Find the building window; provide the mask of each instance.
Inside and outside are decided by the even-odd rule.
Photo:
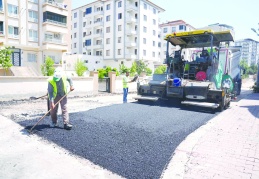
[[[37,56],[38,55],[29,53],[27,54],[28,62],[37,62]]]
[[[77,18],[77,12],[74,13],[74,18]]]
[[[106,40],[106,44],[110,44],[110,38],[107,38]]]
[[[102,51],[96,51],[96,56],[102,56]]]
[[[137,55],[137,49],[135,49],[134,52],[135,55]]]
[[[106,6],[106,10],[110,10],[110,4],[107,4]]]
[[[43,22],[44,22],[48,21],[52,23],[52,22],[56,23],[57,21],[59,25],[66,25],[67,21],[67,17],[59,14],[54,13],[47,11],[43,13]]]
[[[30,41],[34,41],[37,42],[38,40],[38,31],[30,29],[29,30],[29,39]]]
[[[153,13],[156,14],[156,10],[157,9],[153,8]]]
[[[83,27],[87,26],[86,25],[86,22],[83,22]]]
[[[156,25],[156,21],[157,20],[153,19],[153,25]]]
[[[76,33],[74,33],[74,38],[76,38]]]
[[[106,33],[110,33],[110,27],[106,27]]]
[[[74,28],[77,28],[77,23],[74,23]]]
[[[120,25],[118,25],[118,31],[121,31],[122,30],[122,26]]]
[[[110,21],[110,15],[108,15],[107,17],[106,15],[106,20],[107,22]]]
[[[153,46],[155,46],[155,41],[153,41]]]
[[[156,35],[156,31],[154,29],[153,31],[153,35],[155,36]]]
[[[159,42],[158,45],[158,47],[161,47],[161,42]]]
[[[91,14],[92,10],[92,7],[90,7],[86,9],[86,13],[84,14],[88,15],[86,14]]]
[[[137,43],[137,37],[135,37],[135,43]]]
[[[118,19],[122,19],[122,13],[119,13],[118,15]]]
[[[76,48],[76,43],[74,43],[74,48]]]
[[[138,2],[135,2],[135,7],[138,7]]]
[[[118,49],[118,55],[121,55],[121,49]]]
[[[172,32],[176,32],[176,27],[172,27]]]
[[[138,19],[138,14],[135,14],[135,19]]]
[[[8,15],[13,16],[17,16],[18,14],[18,6],[13,5],[9,4],[8,5]]]
[[[143,44],[146,44],[146,38],[143,38]]]
[[[144,9],[147,9],[147,4],[144,3]]]
[[[164,28],[163,31],[165,33],[167,33],[167,28]]]
[[[118,37],[118,43],[121,43],[121,37]]]
[[[144,15],[144,21],[147,21],[147,17],[148,16]]]
[[[155,57],[155,52],[154,53],[153,51],[152,56]]]
[[[28,62],[37,62],[37,56],[38,55],[29,53],[27,54],[28,56]]]
[[[146,50],[143,50],[143,56],[146,56]]]
[[[118,7],[121,7],[122,5],[122,1],[119,1],[118,3]]]
[[[147,31],[147,29],[144,25],[143,30],[143,32],[146,33]]]
[[[85,46],[91,46],[91,39],[89,39],[85,41]]]
[[[106,50],[106,56],[110,56],[110,50]]]
[[[12,38],[18,38],[19,31],[18,27],[8,26],[8,36]]]
[[[179,30],[183,30],[186,31],[186,26],[184,25],[179,25]]]
[[[37,24],[38,20],[38,12],[36,11],[29,10],[29,21],[36,22]]]

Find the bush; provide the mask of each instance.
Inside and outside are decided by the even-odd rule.
[[[103,68],[97,70],[98,72],[98,78],[103,79],[101,78],[108,77],[108,73],[112,71],[115,72],[116,72],[116,76],[120,75],[119,74],[119,72],[116,68],[112,68],[108,66],[108,68],[107,66],[104,70]]]
[[[154,72],[154,74],[164,74],[166,72],[166,68],[168,68],[164,65],[160,65],[162,66],[157,67]]]
[[[86,72],[88,70],[87,66],[85,66],[84,62],[78,59],[75,65],[75,70],[77,75],[79,76],[83,76],[84,72]]]
[[[147,76],[151,76],[152,74],[152,70],[151,69],[147,67],[145,71],[147,75]]]
[[[10,50],[10,47],[6,47],[0,50],[0,67],[4,68],[6,72],[11,66],[13,66],[11,59],[12,50]]]
[[[54,73],[55,69],[54,64],[54,60],[52,58],[48,57],[47,57],[45,61],[46,62],[42,64],[41,67],[41,71],[44,76],[52,76]]]
[[[252,86],[253,92],[258,93],[259,93],[259,87],[257,87],[257,83],[255,82],[256,83]]]

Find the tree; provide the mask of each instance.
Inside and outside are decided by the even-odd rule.
[[[54,64],[54,60],[52,58],[48,57],[47,57],[44,64],[41,65],[41,71],[44,76],[52,76],[54,73],[55,69]]]
[[[10,47],[4,47],[4,48],[0,50],[0,67],[4,68],[5,72],[6,75],[6,72],[12,65],[13,67],[11,59],[12,50],[10,50]]]
[[[157,67],[154,72],[154,74],[164,74],[166,72],[166,68],[168,68],[164,65],[160,65],[162,66]]]
[[[140,60],[135,62],[136,64],[136,71],[139,75],[143,72],[146,72],[147,66],[143,61],[144,60]]]
[[[152,70],[151,69],[147,67],[145,71],[147,75],[147,76],[151,76],[152,74]]]
[[[131,70],[124,65],[125,64],[120,64],[119,66],[119,70],[120,74],[123,74],[127,72],[128,71],[129,71]]]
[[[85,66],[84,62],[78,59],[76,63],[75,64],[75,70],[77,75],[79,76],[83,76],[84,72],[85,72],[89,69],[87,68],[89,67]]]

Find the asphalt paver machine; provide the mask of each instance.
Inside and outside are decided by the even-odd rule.
[[[231,100],[235,98],[240,93],[242,81],[241,80],[241,71],[239,65],[241,53],[240,52],[240,47],[230,47],[228,43],[234,40],[231,31],[215,31],[208,29],[206,30],[198,30],[168,34],[165,38],[167,42],[167,47],[165,64],[167,65],[167,70],[165,74],[154,74],[152,79],[146,84],[142,84],[138,83],[138,95],[134,98],[139,101],[146,100],[150,100],[155,101],[159,99],[180,99],[181,103],[187,105],[193,105],[216,109],[221,111],[227,108],[230,104]],[[177,47],[179,48],[170,55],[171,49]],[[187,51],[189,52],[190,56],[183,55],[183,51]]]

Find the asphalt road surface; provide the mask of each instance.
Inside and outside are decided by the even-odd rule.
[[[131,103],[125,104],[117,104],[79,112],[70,113],[70,121],[74,126],[71,131],[64,130],[62,126],[55,128],[49,128],[49,121],[45,121],[35,128],[35,134],[40,136],[59,145],[75,154],[93,162],[125,178],[159,178],[170,160],[176,148],[185,138],[188,135],[198,128],[203,125],[216,115],[208,111],[194,107],[188,108],[184,107],[180,107],[176,105],[172,106],[166,104],[162,105],[156,105]],[[29,128],[39,120],[37,116],[29,120],[20,119],[17,117],[13,119],[27,128]]]

